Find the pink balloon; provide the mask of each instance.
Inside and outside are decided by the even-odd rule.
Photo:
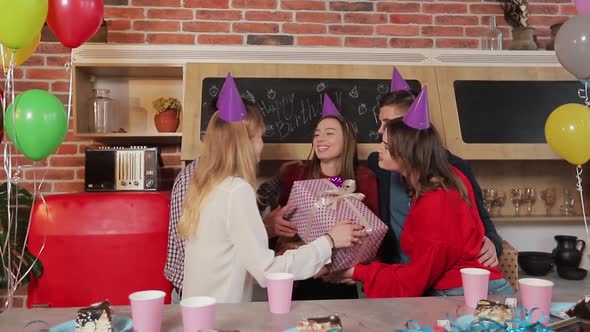
[[[574,0],[574,1],[576,8],[578,14],[590,14],[590,0]]]

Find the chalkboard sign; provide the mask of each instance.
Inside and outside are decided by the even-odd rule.
[[[454,87],[462,137],[464,143],[494,143],[498,144],[507,143],[546,143],[544,132],[544,125],[549,114],[557,107],[567,103],[582,103],[577,91],[582,87],[580,83],[575,81],[483,81],[459,80],[454,82]]]
[[[328,94],[343,116],[352,122],[358,132],[358,143],[379,143],[378,124],[379,99],[385,94],[389,92],[390,80],[364,79],[306,79],[284,78],[235,78],[236,84],[243,97],[255,103],[264,116],[266,127],[264,142],[269,143],[311,143],[314,130],[320,118],[324,94]],[[224,77],[208,77],[203,79],[202,85],[201,140],[215,108],[211,106],[212,101],[217,97],[224,81]],[[420,82],[413,80],[408,80],[408,84],[417,91],[420,89]]]

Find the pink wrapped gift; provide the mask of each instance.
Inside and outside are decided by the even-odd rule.
[[[349,248],[335,250],[332,259],[332,263],[326,266],[330,272],[347,269],[359,263],[368,263],[373,261],[387,231],[387,227],[362,201],[365,196],[361,193],[355,193],[356,188],[354,180],[345,180],[341,189],[327,179],[295,181],[288,200],[294,207],[294,212],[289,218],[297,227],[299,236],[307,243],[324,235],[338,222],[344,220],[351,220],[364,226],[370,236],[362,239],[362,244],[356,244]]]

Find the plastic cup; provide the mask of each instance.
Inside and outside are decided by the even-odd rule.
[[[183,326],[184,332],[194,332],[209,329],[213,330],[216,312],[216,299],[212,297],[200,296],[195,297],[191,297],[181,300],[180,304],[182,313]]]
[[[290,312],[292,291],[293,289],[294,275],[289,273],[268,273],[266,276],[268,297],[270,312],[276,314],[285,314]]]
[[[484,269],[476,268],[464,268],[460,270],[462,278],[465,305],[472,308],[476,307],[479,300],[483,299],[487,299],[489,279],[490,271]]]
[[[551,310],[553,282],[544,279],[532,278],[524,278],[518,280],[519,284],[519,291],[522,306],[528,311],[532,310],[534,308],[539,308],[534,311],[531,318],[533,322],[537,322],[544,313],[546,319],[542,322],[547,324]]]
[[[165,292],[157,290],[147,290],[133,293],[129,296],[131,304],[133,326],[133,330],[137,332],[161,332],[162,328],[162,321]]]

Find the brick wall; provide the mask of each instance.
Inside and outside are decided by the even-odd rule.
[[[108,42],[116,43],[189,44],[266,45],[353,47],[438,48],[479,48],[478,37],[486,28],[489,15],[495,15],[507,41],[511,30],[505,23],[499,3],[492,0],[356,1],[301,0],[105,0],[105,18],[108,22]],[[83,191],[83,174],[84,149],[97,143],[78,139],[69,135],[57,153],[37,165],[32,165],[26,158],[15,156],[14,160],[23,166],[19,175],[30,189],[32,179],[46,178],[40,191],[47,193]],[[38,88],[50,91],[67,102],[68,76],[63,66],[68,58],[69,51],[57,42],[43,42],[33,56],[22,66],[16,70],[16,91]],[[541,48],[549,40],[549,25],[565,20],[576,12],[571,0],[530,0],[530,24],[535,28]],[[180,167],[180,146],[167,146],[163,151],[166,177],[171,180]]]

